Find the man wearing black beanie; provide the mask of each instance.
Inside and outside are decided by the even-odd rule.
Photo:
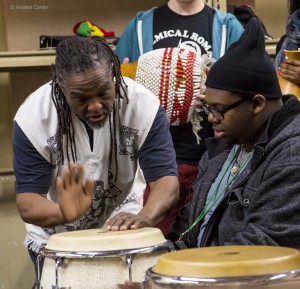
[[[225,245],[269,245],[285,246],[300,249],[300,117],[300,103],[294,95],[282,96],[274,67],[265,49],[263,30],[258,20],[253,17],[240,39],[229,48],[223,57],[218,60],[209,72],[206,84],[205,102],[201,105],[213,127],[216,137],[206,140],[207,152],[199,163],[200,172],[193,186],[194,193],[189,203],[181,210],[174,223],[168,238],[174,241],[180,248]]]

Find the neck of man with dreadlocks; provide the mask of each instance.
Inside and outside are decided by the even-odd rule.
[[[72,119],[72,112],[94,129],[100,129],[109,118],[110,126],[110,139],[116,141],[116,133],[114,128],[116,100],[118,98],[122,98],[122,92],[128,102],[127,93],[127,87],[120,72],[120,64],[119,60],[103,38],[95,37],[82,37],[76,36],[61,42],[56,49],[56,59],[52,84],[52,99],[56,108],[58,119],[57,150],[61,159],[62,164],[66,156],[68,161],[77,161],[77,157],[75,139],[75,131]],[[112,152],[110,152],[110,162],[112,162]],[[114,145],[115,151],[114,153],[116,157],[116,146]],[[112,111],[112,119],[110,116]]]

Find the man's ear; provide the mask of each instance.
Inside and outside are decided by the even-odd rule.
[[[266,99],[263,95],[259,94],[257,94],[252,98],[253,108],[253,113],[256,114],[257,114],[264,110],[266,105]]]

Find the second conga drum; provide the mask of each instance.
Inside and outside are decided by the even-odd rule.
[[[117,231],[108,231],[104,229],[97,229],[60,233],[51,236],[45,248],[41,250],[39,258],[44,258],[44,263],[39,282],[39,288],[48,289],[56,288],[89,289],[97,288],[106,289],[114,289],[118,288],[118,284],[124,284],[124,280],[135,282],[142,282],[147,269],[155,264],[160,255],[171,250],[172,246],[165,239],[159,229],[153,228],[142,228],[137,230]]]
[[[188,249],[167,253],[160,256],[155,266],[147,270],[143,289],[181,289],[185,288],[190,289],[296,289],[300,289],[300,254],[298,250],[284,247],[262,246],[221,246],[219,247],[213,247]]]

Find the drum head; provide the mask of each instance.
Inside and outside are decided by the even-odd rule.
[[[121,231],[109,231],[105,229],[92,229],[60,233],[50,236],[47,245],[44,247],[49,250],[74,252],[75,251],[112,251],[142,248],[159,245],[165,243],[166,241],[161,231],[156,228],[141,228],[141,229]]]
[[[216,277],[234,277],[245,276],[264,275],[300,269],[300,252],[295,249],[282,247],[268,246],[220,246],[218,247],[212,247],[189,249],[164,254],[159,257],[157,264],[153,267],[153,271],[158,274],[168,276],[195,277],[211,278]]]

